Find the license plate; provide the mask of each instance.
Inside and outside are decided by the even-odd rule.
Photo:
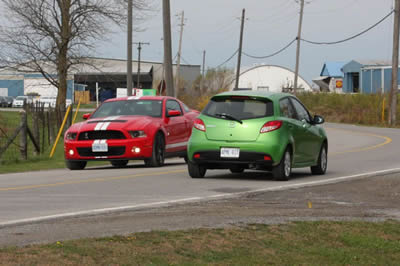
[[[220,153],[220,157],[223,158],[239,158],[240,153],[240,149],[238,148],[221,148]]]
[[[108,152],[108,144],[105,142],[101,142],[99,143],[93,143],[92,146],[92,152]]]

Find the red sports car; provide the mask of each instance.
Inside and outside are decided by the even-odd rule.
[[[64,150],[66,166],[72,170],[84,169],[88,160],[109,160],[113,166],[119,167],[127,164],[129,160],[144,160],[146,165],[155,167],[163,165],[165,157],[186,157],[187,142],[190,136],[194,119],[199,115],[198,111],[189,109],[185,104],[175,98],[166,96],[149,96],[137,97],[136,96],[110,99],[101,104],[92,114],[86,114],[82,117],[88,121],[73,124],[66,132],[64,138]]]

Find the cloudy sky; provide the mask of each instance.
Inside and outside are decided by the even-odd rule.
[[[202,61],[202,51],[206,49],[206,67],[216,67],[225,61],[238,49],[241,11],[246,8],[246,22],[244,28],[244,35],[243,52],[260,57],[276,52],[285,46],[296,37],[299,17],[300,5],[294,0],[204,0],[200,1],[186,0],[171,0],[171,16],[173,47],[173,56],[177,53],[179,37],[179,20],[177,14],[185,11],[185,25],[183,35],[182,63],[196,64],[200,65]],[[393,7],[393,0],[306,0],[303,22],[302,38],[319,42],[328,42],[341,40],[361,32],[376,23],[389,13]],[[376,60],[391,60],[392,51],[393,15],[372,30],[353,40],[341,44],[331,45],[315,45],[302,42],[301,47],[300,75],[308,81],[319,75],[325,61]],[[163,61],[162,24],[161,0],[154,0],[154,11],[149,14],[149,18],[139,26],[146,30],[134,34],[133,42],[150,42],[150,46],[144,46],[142,50],[142,59],[150,61]],[[242,67],[248,67],[258,64],[271,64],[283,66],[294,70],[296,46],[294,42],[288,49],[276,56],[266,59],[253,59],[246,56],[242,56]],[[122,30],[116,30],[110,41],[100,44],[97,56],[112,58],[126,58],[126,33]],[[223,66],[232,68],[236,66],[237,56]],[[137,59],[137,50],[134,48],[133,57]]]

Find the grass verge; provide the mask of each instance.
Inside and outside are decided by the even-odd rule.
[[[400,222],[388,221],[381,223],[355,222],[298,222],[280,225],[251,225],[240,228],[218,229],[199,229],[187,231],[138,233],[129,235],[94,239],[88,239],[60,242],[44,245],[37,245],[19,248],[10,248],[0,249],[0,263],[7,265],[147,265],[153,264],[160,265],[180,264],[185,265],[263,265],[269,264],[282,265],[397,265],[400,260]]]

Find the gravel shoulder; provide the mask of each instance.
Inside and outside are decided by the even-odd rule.
[[[6,227],[0,228],[0,246],[21,246],[31,244],[46,243],[81,238],[121,235],[152,230],[183,230],[195,228],[216,228],[238,226],[257,223],[268,224],[277,224],[298,221],[333,220],[337,221],[348,220],[360,220],[376,222],[392,219],[400,221],[400,178],[399,174],[392,174],[355,180],[333,184],[271,192],[255,193],[229,199],[183,204],[165,207],[115,213],[111,214],[72,218],[49,221],[32,224]]]

